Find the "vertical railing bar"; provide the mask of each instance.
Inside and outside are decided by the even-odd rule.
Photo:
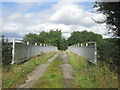
[[[12,50],[12,60],[11,64],[14,64],[15,62],[15,39],[13,39],[13,43]]]

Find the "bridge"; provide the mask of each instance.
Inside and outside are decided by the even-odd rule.
[[[23,40],[13,39],[13,43],[12,48],[13,46],[12,53],[12,60],[11,64],[14,64],[15,62],[18,63],[16,62],[21,62],[25,60],[27,60],[31,57],[35,56],[40,55],[40,52],[45,52],[43,53],[51,52],[59,49],[57,47],[45,44],[41,44],[40,42],[40,44],[36,43],[33,45],[29,45],[29,42],[25,43],[27,44],[18,43],[15,41],[21,41]],[[73,45],[68,47],[68,50],[77,54],[86,58],[91,62],[95,64],[97,64],[97,53],[96,42],[92,41],[93,42],[90,42],[78,44]],[[93,44],[92,46],[90,45]]]

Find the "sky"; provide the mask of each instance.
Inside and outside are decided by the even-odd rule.
[[[90,12],[93,10],[93,2],[60,2],[60,0],[59,1],[53,2],[2,2],[2,17],[0,17],[0,20],[2,20],[2,34],[7,38],[13,39],[14,38],[19,38],[19,39],[23,38],[26,34],[31,33],[40,33],[41,31],[45,31],[47,32],[51,30],[52,29],[58,29],[62,31],[62,33],[63,37],[67,38],[70,37],[70,36],[73,31],[81,31],[85,30],[100,34],[105,38],[107,38],[111,36],[105,34],[107,30],[105,24],[97,24],[93,19],[100,21],[105,19],[104,15],[102,14],[94,13]]]

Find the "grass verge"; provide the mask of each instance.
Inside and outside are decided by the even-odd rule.
[[[51,52],[49,53],[48,53],[38,57],[32,58],[28,61],[20,65],[15,65],[3,67],[2,72],[2,87],[5,88],[13,88],[18,86],[24,83],[25,83],[25,82],[27,79],[27,75],[31,73],[35,68],[35,66],[43,64],[50,58],[58,52]]]
[[[40,78],[37,82],[33,87],[34,88],[62,88],[63,86],[63,81],[62,72],[59,67],[59,65],[63,64],[62,63],[59,59],[59,57],[58,57],[52,62],[51,63],[48,67],[47,71],[45,72],[44,76],[40,77]]]
[[[86,59],[71,52],[67,51],[68,57],[69,55],[70,63],[73,67],[75,71],[74,74],[74,88],[118,88],[118,79],[116,74],[107,69],[108,68],[104,65],[105,66],[101,67],[100,64],[96,65],[94,65],[90,63],[88,63]]]

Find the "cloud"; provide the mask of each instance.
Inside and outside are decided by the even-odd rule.
[[[63,36],[65,37],[69,37],[71,32],[76,31],[81,31],[85,30],[92,31],[96,33],[98,33],[104,35],[104,34],[106,31],[105,24],[100,25],[95,23],[93,19],[92,18],[96,19],[94,20],[99,20],[104,19],[103,15],[101,14],[92,13],[87,10],[84,10],[80,4],[72,3],[74,2],[65,3],[57,2],[59,3],[54,3],[51,7],[46,9],[47,10],[38,10],[37,12],[21,12],[21,8],[25,8],[26,11],[31,7],[35,5],[35,3],[28,3],[28,7],[27,5],[26,7],[27,3],[21,3],[21,6],[19,6],[19,10],[20,9],[19,12],[15,12],[10,14],[7,17],[3,18],[3,30],[4,34],[5,32],[7,33],[9,32],[18,34],[18,36],[22,36],[22,37],[26,34],[32,32],[38,33],[42,31],[49,31],[52,29],[58,29],[62,30]],[[38,7],[41,8],[41,7],[42,6]],[[40,2],[39,5],[41,4]],[[14,26],[16,27],[13,27]]]

